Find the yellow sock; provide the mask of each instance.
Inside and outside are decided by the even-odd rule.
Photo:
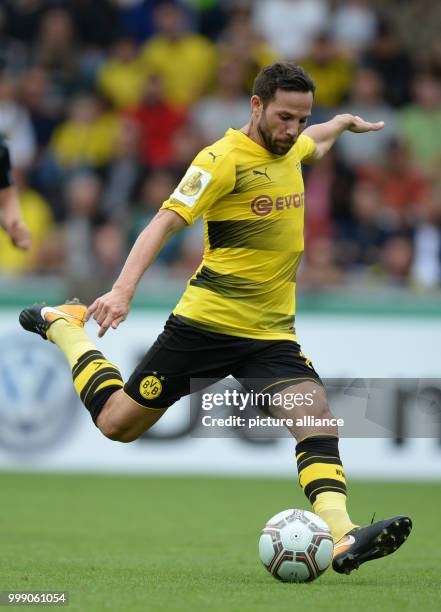
[[[72,370],[81,355],[91,350],[96,350],[94,345],[89,338],[83,328],[70,324],[64,319],[58,319],[50,326],[47,332],[47,336],[49,340],[57,345],[66,357]]]
[[[349,531],[358,526],[353,524],[348,514],[346,507],[346,494],[328,491],[317,495],[315,502],[313,504],[313,509],[314,513],[321,517],[328,525],[333,536],[334,544],[338,541]]]
[[[121,389],[124,385],[119,369],[107,360],[101,352],[96,349],[83,328],[70,324],[65,319],[59,319],[50,326],[47,332],[48,339],[57,345],[66,357],[72,370],[74,386],[82,402],[90,413],[95,424],[100,413],[107,400],[112,394]]]
[[[296,454],[300,485],[311,504],[314,512],[318,515],[328,524],[335,543],[339,540],[349,531],[356,527],[349,518],[346,507],[346,495],[347,491],[346,480],[338,448],[338,437],[323,435],[309,437],[302,440],[296,445]]]

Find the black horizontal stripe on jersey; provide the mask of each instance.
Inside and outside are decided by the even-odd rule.
[[[242,277],[229,274],[221,274],[205,266],[203,266],[193,279],[190,280],[190,285],[206,289],[220,295],[230,298],[250,298],[250,295],[258,293],[262,290],[250,280]]]
[[[280,331],[289,333],[294,332],[295,318],[294,314],[286,314],[275,312],[267,311],[269,312],[261,312],[261,316],[259,321],[261,325],[268,329],[275,331]]]
[[[279,220],[257,219],[255,220],[225,221],[208,221],[207,225],[208,229],[208,238],[211,249],[224,248],[244,248],[258,250],[283,251],[285,246],[284,237],[286,233],[287,225],[284,220]]]

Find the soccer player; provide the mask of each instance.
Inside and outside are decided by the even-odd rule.
[[[127,443],[137,438],[155,423],[174,402],[190,392],[190,377],[218,379],[231,375],[242,381],[257,381],[254,391],[315,397],[311,407],[307,401],[290,414],[283,407],[271,408],[273,416],[332,418],[321,379],[298,345],[294,325],[296,272],[303,252],[304,194],[301,164],[321,159],[344,130],[361,133],[383,129],[383,122],[370,123],[357,116],[339,115],[325,123],[305,128],[313,103],[315,85],[303,68],[287,63],[278,63],[265,67],[254,80],[250,122],[239,130],[229,129],[223,138],[199,152],[182,180],[149,225],[141,232],[112,290],[95,300],[88,309],[77,301],[54,307],[39,304],[23,310],[19,318],[23,327],[56,344],[67,357],[73,373],[74,386],[97,427],[109,438]],[[162,332],[125,384],[118,369],[98,351],[83,329],[84,321],[93,316],[100,327],[99,338],[110,328],[116,329],[127,316],[138,282],[170,235],[193,222],[202,214],[205,222],[205,249],[203,261],[189,281],[185,291]],[[338,448],[338,430],[333,426],[289,428],[297,443],[296,451],[300,483],[315,512],[329,524],[335,543],[333,566],[338,573],[349,573],[366,561],[390,554],[403,543],[412,529],[409,517],[399,516],[361,527],[352,522],[346,508],[346,482]]]
[[[0,225],[9,235],[14,245],[21,249],[28,250],[31,244],[31,238],[29,230],[23,220],[21,214],[16,190],[13,184],[9,151],[4,139],[0,136]]]

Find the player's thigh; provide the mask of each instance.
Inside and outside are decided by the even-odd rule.
[[[258,393],[265,393],[267,397],[280,392],[287,388],[305,383],[311,383],[323,387],[322,382],[310,359],[303,354],[298,342],[281,340],[277,341],[256,341],[250,354],[240,367],[236,368],[233,374],[244,386]]]
[[[189,395],[192,390],[201,389],[205,381],[220,380],[229,374],[233,363],[237,360],[238,346],[239,342],[236,338],[205,332],[187,325],[172,315],[167,322],[163,331],[141,360],[124,386],[123,391],[116,393],[108,400],[97,423],[101,430],[108,435],[104,428],[109,426],[116,435],[126,437],[139,436],[156,422],[168,408],[182,397]],[[191,384],[193,380],[194,389]]]
[[[239,379],[246,388],[258,395],[257,407],[271,416],[291,421],[295,424],[287,426],[289,430],[298,440],[313,435],[336,435],[336,426],[320,425],[320,420],[332,418],[329,407],[326,391],[320,378],[310,360],[302,352],[300,347],[296,342],[284,341],[276,341],[262,345],[262,349],[251,355],[245,364],[234,373],[235,377]],[[297,425],[301,421],[306,425]],[[314,417],[309,419],[309,425],[307,417]]]
[[[182,397],[189,395],[191,391],[200,390],[211,382],[224,378],[230,374],[244,350],[242,339],[209,332],[189,326],[172,315],[165,325],[164,330],[137,366],[124,387],[124,391],[136,404],[148,408],[167,408]]]

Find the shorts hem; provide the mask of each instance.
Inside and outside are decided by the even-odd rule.
[[[324,386],[319,376],[315,377],[300,376],[284,379],[274,382],[260,390],[259,393],[263,393],[268,392],[268,390],[272,388],[277,386],[282,385],[282,387],[277,389],[278,392],[282,391],[288,387],[290,382],[291,383],[295,381],[300,381],[296,384],[300,384],[302,382],[309,381],[314,382],[318,384],[323,387]]]
[[[155,407],[142,404],[131,396],[125,388],[121,389],[125,395],[135,403],[139,406],[145,409],[154,411],[166,409],[170,407],[168,406]]]

